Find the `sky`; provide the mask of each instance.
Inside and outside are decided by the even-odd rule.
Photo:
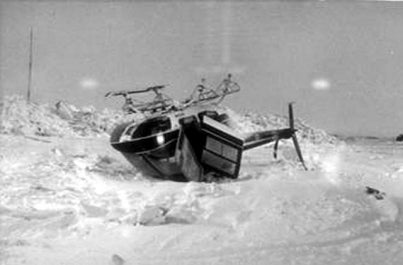
[[[111,107],[120,108],[122,101],[118,99],[105,99],[104,95],[107,91],[140,88],[151,85],[168,84],[166,93],[178,99],[186,98],[203,77],[213,87],[230,72],[243,90],[239,93],[228,97],[223,103],[238,111],[253,111],[286,115],[288,102],[295,101],[295,115],[313,126],[334,133],[349,135],[393,136],[403,133],[403,8],[403,2],[333,1],[227,1],[223,2],[201,1],[0,1],[0,95],[26,94],[28,80],[29,34],[31,27],[34,35],[33,52],[32,101],[53,104],[62,99],[79,106],[93,105],[98,108]]]

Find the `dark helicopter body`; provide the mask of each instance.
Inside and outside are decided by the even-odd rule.
[[[123,154],[130,163],[147,175],[158,178],[182,181],[208,181],[218,177],[238,178],[243,151],[275,141],[274,152],[275,158],[279,140],[292,138],[294,142],[298,155],[305,169],[305,167],[295,134],[292,106],[289,104],[290,128],[252,133],[245,138],[239,135],[228,124],[229,116],[225,113],[221,113],[211,102],[219,103],[226,95],[240,91],[239,85],[231,81],[230,75],[214,90],[208,89],[202,84],[195,89],[199,93],[197,99],[194,95],[191,99],[175,105],[172,100],[159,92],[162,86],[148,88],[144,90],[115,92],[111,95],[123,95],[126,99],[126,108],[150,114],[145,120],[139,123],[134,122],[126,123],[117,126],[112,133],[110,141],[112,146]],[[152,90],[158,95],[151,103],[134,104],[128,100],[128,94],[146,92]]]

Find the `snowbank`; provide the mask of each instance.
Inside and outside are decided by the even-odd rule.
[[[20,96],[13,95],[5,98],[1,105],[1,116],[0,133],[46,136],[96,136],[111,132],[116,125],[125,121],[140,119],[142,115],[124,115],[122,111],[107,109],[98,112],[93,106],[79,108],[73,105],[63,101],[59,101],[54,105],[29,103]],[[254,113],[239,114],[227,108],[221,108],[229,114],[232,120],[232,126],[241,133],[246,133],[254,131],[284,128],[288,127],[288,119],[277,115],[267,114],[266,115]],[[301,141],[315,144],[336,142],[336,138],[319,129],[314,129],[298,118],[295,125],[298,130],[298,136]]]
[[[120,122],[138,118],[132,116],[128,117],[123,115],[120,111],[105,109],[102,111],[98,111],[93,107],[87,107],[79,108],[65,102],[59,102],[52,106],[44,104],[29,103],[20,96],[14,95],[6,97],[1,104],[1,116],[0,133],[11,134],[33,135],[44,136],[98,136],[110,132]]]
[[[0,131],[1,133],[30,135],[34,134],[43,136],[50,135],[60,136],[70,132],[70,128],[68,122],[58,117],[51,109],[48,105],[40,105],[33,103],[27,103],[21,96],[10,96],[5,98],[1,105],[1,118]]]

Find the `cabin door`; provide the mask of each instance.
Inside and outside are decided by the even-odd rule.
[[[202,167],[198,161],[193,148],[186,134],[186,130],[182,129],[179,136],[179,139],[175,154],[175,157],[178,164],[182,173],[188,181],[202,181],[203,175],[203,171]]]

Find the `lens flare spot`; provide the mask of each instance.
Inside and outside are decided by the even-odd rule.
[[[340,164],[341,162],[340,155],[337,151],[336,153],[331,154],[324,157],[322,163],[322,169],[325,174],[325,176],[328,180],[331,183],[335,185],[339,185],[341,181],[339,174],[340,170]]]
[[[164,136],[161,134],[159,134],[156,139],[158,144],[160,145],[164,144],[165,140]]]
[[[311,85],[314,90],[325,91],[330,89],[331,85],[330,81],[328,79],[324,78],[319,78],[312,80]]]
[[[95,89],[99,86],[99,82],[96,79],[92,78],[84,78],[80,81],[79,85],[80,83],[81,88],[85,89],[89,89],[90,90]]]

